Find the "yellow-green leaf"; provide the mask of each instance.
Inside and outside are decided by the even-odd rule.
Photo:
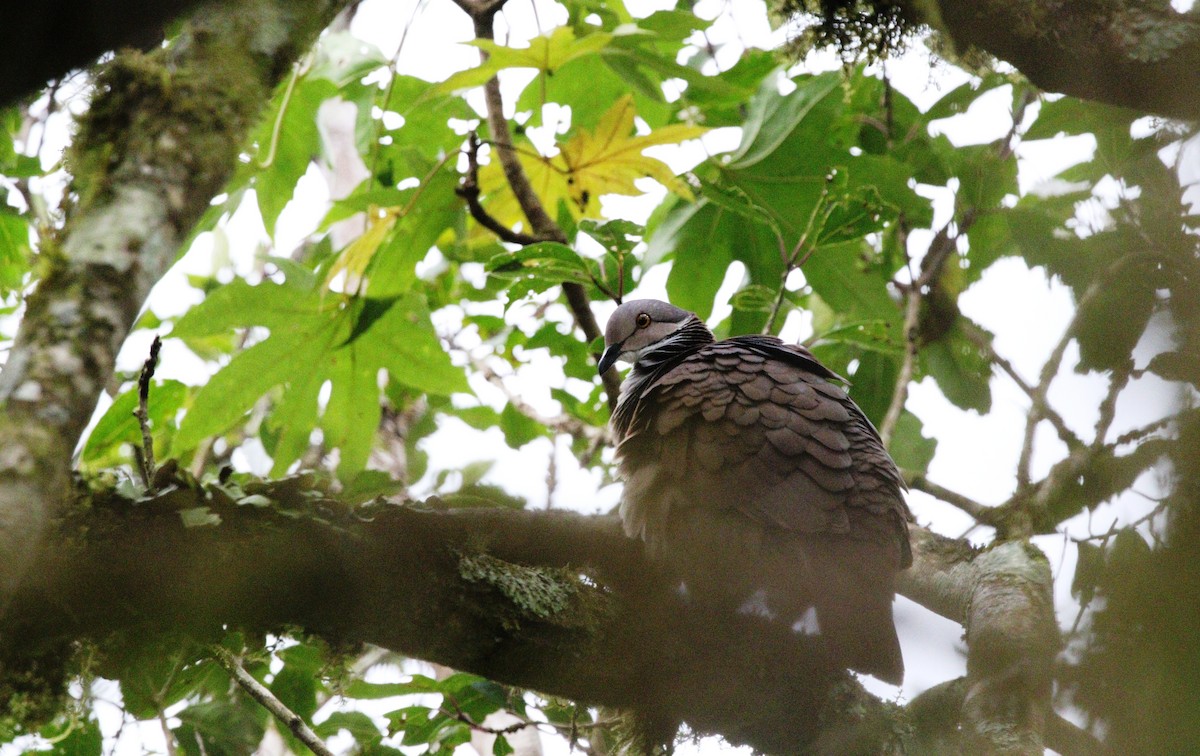
[[[513,48],[500,45],[490,40],[477,40],[469,43],[487,52],[488,58],[480,66],[453,74],[436,88],[438,92],[447,93],[479,86],[485,83],[501,70],[509,68],[533,68],[549,75],[566,63],[582,56],[596,53],[608,45],[611,39],[611,34],[596,32],[577,39],[572,27],[559,27],[549,34],[536,37],[530,40],[529,46],[524,48]]]

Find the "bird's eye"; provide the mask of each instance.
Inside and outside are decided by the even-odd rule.
[[[646,313],[640,313],[636,318],[635,322],[638,328],[645,328],[649,326],[652,320],[650,316]]]

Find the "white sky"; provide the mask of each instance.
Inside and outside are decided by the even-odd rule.
[[[993,411],[984,417],[952,407],[929,378],[912,386],[908,408],[924,421],[926,434],[940,441],[928,477],[987,504],[1000,503],[1011,493],[1029,400],[1006,378],[992,378]],[[1069,290],[1013,258],[999,261],[959,300],[964,313],[995,334],[995,347],[1032,383],[1066,326],[1074,308]],[[201,298],[183,279],[189,273],[207,275],[226,254],[241,275],[252,272],[258,252],[270,244],[274,254],[286,255],[312,232],[328,205],[327,180],[314,167],[301,183],[295,202],[281,215],[275,240],[267,238],[254,202],[249,200],[213,235],[205,235],[154,291],[149,305],[161,316],[178,314]],[[351,30],[391,57],[410,18],[416,19],[398,60],[400,71],[435,81],[478,62],[475,48],[453,44],[471,39],[470,21],[447,0],[390,2],[367,0],[360,8]],[[553,444],[542,438],[517,451],[506,448],[499,430],[479,433],[452,419],[424,443],[433,469],[458,467],[474,459],[497,461],[486,479],[528,499],[534,508],[547,505],[545,473]],[[899,693],[905,698],[966,671],[961,628],[900,597],[895,612],[907,667],[905,682]],[[760,5],[703,0],[695,6],[701,17],[721,16],[708,36],[715,42],[727,41],[716,59],[726,69],[746,46],[773,47],[784,39],[783,32],[772,32]],[[1077,351],[1072,347],[1050,394],[1051,402],[1071,427],[1088,439],[1107,380],[1073,372]],[[960,71],[930,60],[921,48],[887,64],[893,83],[924,109],[968,77]],[[578,468],[565,441],[554,450],[558,479],[552,505],[589,512],[607,511],[616,504],[619,486],[598,489],[598,477]],[[979,98],[967,114],[935,124],[957,145],[984,143],[1000,138],[1009,128],[1010,94],[1006,87]],[[1095,142],[1087,136],[1020,145],[1020,186],[1023,193],[1090,154]],[[498,38],[525,39],[566,20],[560,7],[544,1],[513,0],[498,21]],[[1116,427],[1131,427],[1168,412],[1169,392],[1161,381],[1140,381],[1120,405]],[[537,358],[510,381],[510,389],[550,415],[558,411],[548,392],[562,374],[550,359]],[[1059,535],[1036,538],[1062,579],[1055,582],[1060,623],[1068,629],[1077,611],[1068,590],[1076,552]],[[948,535],[960,536],[971,526],[967,516],[918,492],[908,498],[919,520]],[[174,340],[165,341],[159,375],[198,383],[212,370]],[[1133,519],[1153,506],[1134,495],[1098,509],[1094,531],[1106,531],[1115,516]],[[119,752],[163,751],[158,724],[124,730]],[[657,186],[647,198],[611,198],[603,204],[607,213],[641,220],[662,194]],[[1044,474],[1065,449],[1044,425],[1037,438],[1033,474]],[[133,336],[120,355],[119,369],[132,370],[144,359],[152,335],[144,332]],[[665,298],[666,267],[649,271],[633,295]],[[700,150],[664,150],[658,154],[682,171],[703,157]],[[953,204],[949,191],[935,192],[935,227],[947,221]],[[499,408],[506,399],[489,384],[471,382],[481,399]],[[713,152],[736,146],[736,131],[710,136],[706,149]],[[106,734],[112,735],[120,723],[114,706],[99,707]],[[67,133],[62,127],[47,134],[46,156],[61,148]],[[793,314],[783,336],[805,337],[805,318]],[[834,57],[817,55],[805,62],[807,70],[837,68]],[[741,283],[739,267],[732,268],[720,295],[727,299]],[[241,462],[263,474],[269,466],[264,457],[242,455]],[[526,77],[511,77],[504,83],[508,101],[513,101]],[[629,3],[638,17],[670,3]],[[868,679],[871,689],[894,698],[897,688]],[[566,752],[563,740],[545,738],[548,753]],[[1076,536],[1088,532],[1086,516],[1067,528]],[[718,739],[706,739],[698,749],[707,753],[721,747]],[[451,317],[438,324],[447,336],[458,326]],[[931,234],[913,233],[915,254]],[[723,303],[714,314],[714,322],[729,312]],[[970,536],[987,541],[987,531],[975,530]],[[1138,486],[1148,494],[1155,489],[1142,480]],[[0,756],[15,752],[2,746]]]

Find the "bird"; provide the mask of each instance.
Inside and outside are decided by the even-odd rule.
[[[644,542],[648,555],[667,567],[682,597],[709,610],[761,617],[814,640],[834,664],[898,685],[903,679],[903,661],[892,613],[897,573],[911,565],[905,483],[873,425],[840,385],[846,381],[820,363],[808,349],[770,336],[744,335],[719,341],[697,315],[663,301],[644,299],[620,303],[608,321],[598,369],[602,375],[618,361],[633,363],[611,417],[618,473],[625,482],[618,509],[626,535]]]

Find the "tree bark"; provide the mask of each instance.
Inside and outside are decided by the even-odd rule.
[[[756,617],[712,617],[681,600],[645,558],[640,543],[624,537],[615,518],[506,509],[426,510],[387,504],[351,509],[296,480],[244,487],[273,501],[268,507],[239,502],[223,489],[180,482],[151,499],[132,501],[110,491],[83,492],[54,535],[55,549],[44,549],[0,628],[5,641],[0,660],[55,655],[68,644],[87,638],[116,659],[159,638],[214,642],[229,628],[253,635],[298,627],[341,645],[367,642],[507,683],[594,704],[635,710],[658,737],[670,737],[679,722],[770,752],[895,752],[905,732],[903,712],[868,695],[846,671],[832,668],[810,639]]]
[[[151,287],[175,259],[185,238],[235,168],[237,152],[272,89],[344,2],[337,0],[252,0],[203,5],[174,44],[146,55],[127,51],[106,65],[96,78],[93,105],[82,119],[68,160],[74,174],[71,189],[76,195],[59,238],[43,240],[41,257],[48,269],[32,296],[0,378],[0,542],[0,614],[33,558],[47,524],[68,492],[72,451],[113,369],[115,358]]]
[[[5,659],[35,656],[85,638],[99,643],[101,652],[183,636],[210,643],[231,627],[253,634],[300,628],[338,644],[371,643],[506,683],[593,704],[631,709],[670,733],[679,721],[767,752],[888,753],[902,748],[911,734],[907,713],[867,694],[846,671],[832,668],[812,641],[756,617],[711,616],[679,599],[646,558],[639,542],[624,537],[615,518],[507,509],[423,509],[380,503],[357,509],[341,504],[306,477],[234,487],[200,486],[183,475],[153,498],[132,500],[105,487],[80,492],[52,538],[57,548],[44,550],[0,628]],[[1045,720],[1050,713],[1046,675],[1057,637],[1048,598],[1049,573],[1044,560],[1023,543],[1009,543],[981,552],[917,528],[913,542],[916,563],[901,583],[907,595],[965,624],[971,654],[962,715],[966,748],[1009,753],[1040,753]]]
[[[1086,2],[1079,0],[1052,3],[1041,0],[939,0],[935,3],[909,2],[916,15],[950,36],[960,53],[973,46],[1010,63],[1041,89],[1192,122],[1200,118],[1200,16],[1175,12],[1168,3]]]

